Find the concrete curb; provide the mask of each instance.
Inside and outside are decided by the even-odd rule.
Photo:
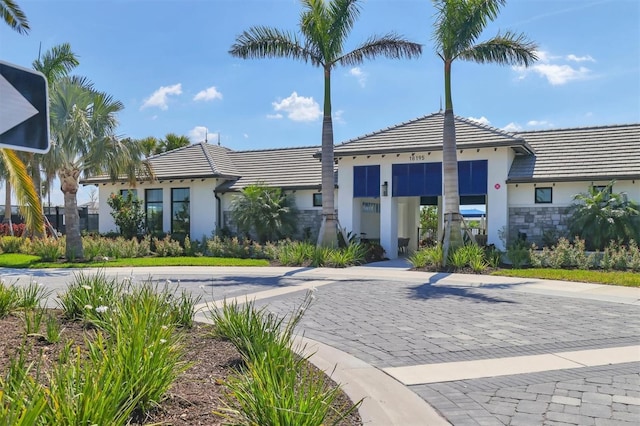
[[[364,425],[371,426],[396,426],[451,425],[440,414],[410,389],[382,371],[361,360],[328,345],[303,337],[297,337],[295,341],[295,348],[298,353],[304,356],[312,354],[309,359],[315,366],[324,371],[335,381],[340,384],[343,391],[355,402],[362,400],[359,412]]]

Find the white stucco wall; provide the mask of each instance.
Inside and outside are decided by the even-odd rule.
[[[369,219],[360,214],[361,203],[372,200],[353,198],[353,166],[380,165],[380,185],[387,180],[389,187],[389,195],[380,197],[380,232],[379,237],[388,257],[394,259],[397,255],[397,237],[410,237],[410,249],[417,249],[417,229],[419,225],[419,197],[392,197],[392,164],[442,162],[442,152],[437,152],[393,153],[381,155],[338,156],[339,180],[339,198],[342,208],[339,213],[339,219],[343,227],[356,233],[365,232],[371,237],[370,223]],[[496,149],[492,148],[458,150],[458,161],[488,160],[487,201],[487,226],[488,242],[500,247],[501,242],[497,233],[508,224],[508,189],[506,183],[508,172],[514,157],[513,150],[505,147]]]
[[[216,225],[217,219],[217,210],[213,190],[217,183],[216,179],[186,179],[178,180],[149,183],[136,184],[137,196],[144,202],[146,189],[163,189],[163,232],[171,232],[171,188],[190,188],[190,224],[191,228],[190,235],[191,239],[199,239],[203,236],[210,236]],[[118,193],[129,186],[118,183],[108,183],[98,185],[99,213],[99,232],[104,233],[117,231],[107,200],[111,193]]]
[[[509,192],[508,203],[510,207],[559,206],[565,207],[572,204],[574,195],[581,193],[586,193],[591,185],[600,186],[606,186],[610,181],[584,181],[582,182],[561,182],[513,184],[509,184]],[[613,191],[617,193],[622,192],[626,192],[630,200],[640,202],[640,180],[628,180],[624,181],[616,181],[613,187]],[[535,187],[552,187],[552,203],[535,204]]]

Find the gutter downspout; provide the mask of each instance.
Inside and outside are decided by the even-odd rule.
[[[217,218],[216,222],[215,231],[216,237],[219,233],[220,227],[220,223],[222,219],[221,214],[221,200],[219,196],[218,195],[217,189],[214,189],[213,191],[215,199],[216,199],[217,203]]]

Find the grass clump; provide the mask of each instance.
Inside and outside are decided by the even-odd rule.
[[[228,338],[243,356],[246,366],[224,384],[229,391],[225,406],[220,414],[233,424],[246,424],[270,426],[289,425],[323,425],[336,424],[356,409],[359,403],[350,409],[338,410],[331,408],[339,393],[339,387],[332,388],[325,375],[309,367],[308,358],[297,356],[293,349],[293,331],[314,299],[314,293],[310,290],[297,310],[291,313],[287,321],[267,311],[265,307],[257,309],[251,300],[242,305],[224,302],[220,309],[210,309],[209,314],[218,334]]]

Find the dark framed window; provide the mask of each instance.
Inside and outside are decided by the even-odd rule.
[[[535,203],[552,203],[552,187],[538,187],[536,188],[535,189]]]
[[[610,195],[613,191],[613,190],[612,186],[604,185],[594,185],[593,187],[596,191],[600,192],[607,191]]]
[[[132,197],[132,199],[137,199],[137,189],[122,189],[124,190],[120,190],[120,195],[124,198],[128,197],[128,193],[131,193]]]
[[[313,206],[316,207],[321,207],[322,205],[322,193],[313,193]]]
[[[145,202],[146,222],[146,226],[149,232],[154,233],[159,233],[163,232],[163,193],[162,189],[145,189]]]
[[[171,234],[182,234],[187,235],[190,231],[190,192],[189,188],[171,188]]]

